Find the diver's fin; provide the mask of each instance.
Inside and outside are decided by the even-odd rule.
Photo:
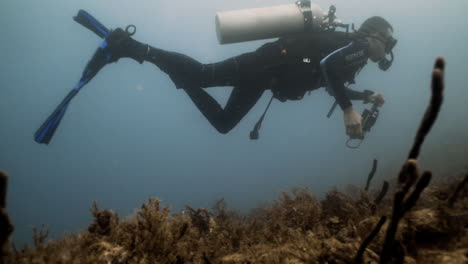
[[[88,63],[83,73],[79,83],[75,86],[55,109],[52,113],[47,119],[35,133],[34,138],[36,142],[44,144],[48,144],[51,140],[61,120],[64,115],[71,100],[72,100],[82,87],[86,85],[107,63],[105,54],[100,47],[98,48],[92,58]]]
[[[59,105],[35,133],[34,138],[37,143],[45,144],[49,144],[49,143],[66,111],[69,104],[73,97],[78,93],[79,89],[72,89]]]
[[[104,40],[98,48],[91,59],[86,66],[83,72],[79,83],[75,86],[55,109],[52,113],[35,133],[34,136],[35,141],[42,144],[49,144],[68,107],[70,102],[83,86],[87,84],[110,60],[110,53],[104,51],[108,41]],[[74,18],[74,20],[92,31],[100,37],[105,38],[110,34],[110,31],[92,16],[84,10],[79,10],[78,14]]]
[[[87,12],[83,10],[79,10],[78,14],[74,17],[73,18],[74,20],[85,27],[89,29],[102,38],[106,38],[110,32],[110,30],[108,29],[101,23]]]

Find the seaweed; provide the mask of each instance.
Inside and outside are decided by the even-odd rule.
[[[47,237],[49,236],[49,231],[45,229],[44,230],[44,225],[41,225],[39,232],[36,227],[33,227],[33,238],[34,246],[37,248],[41,248],[45,247]]]
[[[456,201],[458,197],[460,192],[464,189],[468,182],[468,173],[467,173],[464,178],[457,186],[457,187],[453,193],[450,197],[448,201],[449,207],[452,208],[453,208]]]
[[[99,210],[98,206],[97,201],[93,201],[93,205],[91,211],[92,216],[93,214],[93,221],[88,228],[88,232],[100,236],[106,236],[110,235],[112,228],[116,226],[119,220],[117,215],[113,211],[109,210]]]
[[[189,213],[191,220],[193,226],[197,228],[199,232],[204,233],[208,232],[210,227],[210,214],[208,210],[204,208],[202,208],[195,210],[189,206],[187,205],[186,204],[186,208],[189,212]]]
[[[320,200],[306,188],[296,188],[283,192],[275,201],[257,208],[247,215],[230,209],[224,199],[217,200],[211,209],[186,207],[182,212],[174,213],[157,198],[150,198],[135,214],[122,219],[112,210],[99,208],[96,201],[91,206],[92,221],[86,230],[55,240],[46,240],[48,231],[33,229],[34,246],[20,249],[8,248],[4,263],[129,263],[169,263],[173,264],[194,263],[206,264],[217,263],[335,263],[339,264],[360,263],[467,263],[468,237],[465,226],[468,221],[468,200],[464,196],[467,179],[449,178],[444,182],[431,185],[431,191],[423,192],[431,181],[432,175],[430,171],[419,172],[417,158],[424,140],[437,116],[442,100],[444,62],[438,58],[433,75],[433,97],[419,129],[407,160],[396,177],[397,183],[392,203],[383,197],[389,192],[389,183],[385,180],[379,193],[372,199],[368,192],[377,167],[376,160],[364,188],[355,187],[351,190],[355,195],[332,189]],[[0,183],[0,190],[6,190],[6,175]],[[1,203],[3,214],[5,202]]]
[[[381,218],[367,214],[356,213],[356,205],[361,201],[336,190],[332,190],[327,198],[317,199],[308,189],[302,188],[283,193],[277,200],[270,204],[257,209],[253,214],[246,215],[230,210],[224,200],[216,202],[211,210],[201,208],[183,211],[171,215],[169,207],[163,207],[160,200],[151,197],[133,216],[120,220],[113,211],[110,218],[102,221],[99,215],[111,211],[98,208],[97,203],[93,203],[91,213],[94,217],[89,227],[75,235],[57,240],[49,240],[39,239],[41,232],[36,232],[37,240],[42,242],[8,256],[6,263],[196,263],[367,263],[378,263],[388,223],[378,223]],[[431,214],[432,218],[426,216],[433,209],[425,208],[411,215],[415,223],[412,229],[407,228],[406,222],[401,222],[395,236],[401,241],[396,247],[404,251],[409,242],[400,238],[405,236],[419,238],[415,240],[417,247],[427,247],[426,241],[437,241],[441,238],[438,233],[430,240],[417,237],[426,236],[433,226],[435,228],[445,221],[443,214]],[[455,224],[451,222],[441,231],[454,239],[444,243],[455,245],[451,250],[462,250],[464,239],[454,233]],[[461,209],[453,213],[458,219],[457,232],[468,219],[468,215],[460,215]],[[453,185],[453,191],[456,185],[451,182],[435,189],[446,189]],[[450,253],[449,249],[445,249],[432,258]],[[433,219],[428,224],[419,223],[419,219]],[[405,201],[414,201],[416,197],[409,195]],[[196,224],[200,215],[202,222],[202,228]],[[382,212],[391,210],[384,203]],[[441,207],[447,204],[445,200],[440,202]],[[460,200],[460,205],[464,204],[467,200]],[[429,253],[420,254],[421,259]],[[417,259],[416,255],[405,256],[411,257]],[[422,263],[438,263],[427,261]],[[346,216],[346,211],[352,215]]]

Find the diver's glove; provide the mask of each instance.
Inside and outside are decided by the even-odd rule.
[[[363,138],[362,123],[362,117],[359,113],[354,110],[352,106],[349,107],[343,110],[344,118],[344,123],[346,130],[346,134],[351,138]]]
[[[129,32],[125,31],[121,28],[117,28],[110,33],[102,44],[103,48],[106,53],[107,61],[108,63],[117,62],[121,58],[127,57],[135,60],[139,62],[139,63],[143,63],[145,57],[148,49],[148,46],[137,41],[132,38]]]
[[[382,107],[385,102],[384,95],[381,93],[374,93],[368,97],[368,101],[373,104],[377,104],[378,107]]]
[[[364,102],[364,104],[370,103],[375,104],[379,107],[383,106],[383,105],[385,102],[384,95],[381,93],[377,93],[371,92],[365,97]]]

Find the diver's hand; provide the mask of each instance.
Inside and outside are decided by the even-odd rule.
[[[372,104],[377,104],[378,107],[381,107],[385,102],[383,94],[379,93],[374,93],[368,97],[367,102],[374,103]]]
[[[346,130],[346,134],[352,138],[362,138],[363,136],[362,127],[361,122],[362,124],[362,119],[361,115],[357,112],[356,112],[351,106],[345,109],[344,110],[344,123]]]

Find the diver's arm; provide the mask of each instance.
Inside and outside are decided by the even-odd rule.
[[[350,99],[346,91],[346,87],[345,87],[343,82],[339,80],[338,76],[334,70],[331,70],[325,58],[321,63],[322,74],[326,81],[328,86],[328,93],[334,96],[338,104],[342,110],[352,106]]]
[[[362,100],[364,104],[370,103],[375,104],[376,104],[380,107],[386,102],[382,93],[377,93],[369,90],[359,91],[353,90],[347,87],[346,88],[346,93],[350,99],[351,100]]]
[[[337,102],[343,111],[344,124],[346,129],[346,134],[353,138],[358,138],[362,137],[362,125],[361,127],[362,116],[353,109],[350,98],[347,93],[343,78],[341,77],[345,71],[361,67],[367,62],[368,56],[368,50],[367,41],[366,43],[359,41],[354,41],[346,46],[333,52],[323,59],[320,64],[322,70],[322,74],[327,83],[328,87],[333,93]]]
[[[322,74],[327,84],[329,90],[333,94],[341,108],[343,110],[351,106],[351,99],[358,98],[362,98],[361,96],[353,92],[348,92],[341,77],[345,71],[348,71],[357,67],[361,67],[368,61],[368,46],[367,42],[361,41],[352,41],[350,44],[331,53],[323,59],[320,63]]]
[[[364,103],[370,102],[369,101],[369,97],[374,94],[374,92],[369,90],[359,91],[351,89],[347,87],[345,87],[345,92],[348,97],[351,101],[358,100],[364,101]],[[332,96],[334,96],[334,92],[329,89],[326,89],[328,93]]]
[[[369,90],[359,91],[348,88],[346,88],[345,91],[347,95],[350,100],[361,100],[365,102],[363,103],[367,103],[369,101],[369,97],[374,94],[374,92]]]

